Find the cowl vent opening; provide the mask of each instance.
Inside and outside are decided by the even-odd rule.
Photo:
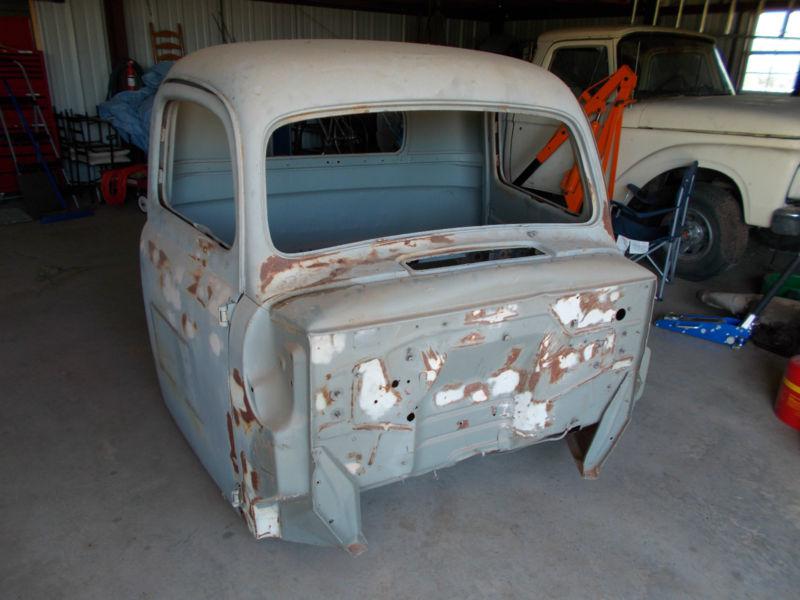
[[[406,265],[413,270],[428,270],[484,262],[499,261],[543,255],[543,251],[530,247],[518,247],[516,248],[505,248],[462,252],[426,257],[407,262]]]

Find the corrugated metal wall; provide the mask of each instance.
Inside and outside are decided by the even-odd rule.
[[[130,56],[145,67],[152,64],[148,23],[153,22],[157,29],[173,29],[180,22],[183,27],[187,52],[223,42],[222,23],[227,41],[241,41],[300,38],[329,38],[419,41],[428,40],[427,20],[418,17],[271,3],[251,0],[124,0],[124,11]],[[67,0],[63,3],[38,1],[33,2],[37,14],[49,72],[54,103],[59,108],[94,113],[96,104],[104,99],[110,69],[102,0]],[[486,22],[447,19],[435,23],[435,39],[448,45],[475,48],[490,34]],[[506,33],[519,41],[534,40],[541,32],[562,27],[621,24],[629,22],[629,18],[587,19],[517,21],[506,24]],[[720,46],[735,71],[747,43],[745,38],[722,37]],[[705,31],[717,35],[724,33],[727,14],[708,15]],[[681,25],[686,29],[698,29],[700,15],[684,15]],[[675,16],[665,16],[659,19],[659,26],[674,26]]]
[[[34,5],[42,42],[54,106],[60,110],[67,109],[94,114],[96,105],[105,98],[110,67],[102,0],[68,0],[62,3],[36,1]]]
[[[222,27],[224,23],[226,41],[244,41],[304,38],[326,38],[418,41],[421,35],[419,18],[409,16],[281,4],[248,0],[125,0],[124,5],[128,43],[131,56],[142,65],[150,65],[152,61],[148,25],[150,21],[159,29],[175,29],[177,23],[182,23],[187,52],[223,42]],[[473,47],[488,34],[488,25],[482,22],[458,20],[446,20],[444,24],[444,43],[455,46]]]

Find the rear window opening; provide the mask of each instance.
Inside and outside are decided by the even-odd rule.
[[[404,137],[404,123],[403,114],[398,112],[381,112],[312,119],[293,123],[281,127],[271,136],[267,151],[267,157],[294,156],[306,156],[383,153],[393,153],[399,151],[402,146]]]
[[[484,262],[499,261],[529,257],[545,254],[541,251],[531,247],[518,247],[462,252],[421,258],[404,263],[411,269],[421,271]]]
[[[542,165],[521,179],[521,175],[562,123],[544,115],[419,110],[401,113],[394,111],[336,116],[299,121],[278,128],[269,139],[266,157],[266,198],[269,230],[274,246],[283,253],[298,253],[386,237],[457,228],[530,223],[581,223],[591,218],[591,201],[585,201],[577,211],[565,202],[562,183],[578,157],[571,138]],[[585,181],[580,163],[575,181]],[[493,259],[470,257],[467,262]]]

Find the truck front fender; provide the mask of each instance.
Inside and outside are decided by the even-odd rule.
[[[745,222],[749,225],[768,227],[773,212],[785,204],[786,192],[798,162],[796,151],[786,148],[767,147],[731,142],[702,143],[681,143],[677,140],[667,146],[654,148],[652,142],[653,132],[645,129],[623,131],[620,153],[620,164],[615,187],[615,200],[625,201],[629,183],[642,187],[663,173],[684,167],[696,159],[701,169],[717,172],[731,180],[736,187],[740,198]],[[682,132],[659,132],[659,134],[679,138]],[[646,146],[644,152],[634,152]],[[684,139],[689,134],[683,132]]]

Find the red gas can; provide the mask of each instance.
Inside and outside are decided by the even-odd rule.
[[[778,394],[775,406],[775,415],[785,423],[796,429],[800,430],[800,355],[791,358],[788,363],[786,369]]]

